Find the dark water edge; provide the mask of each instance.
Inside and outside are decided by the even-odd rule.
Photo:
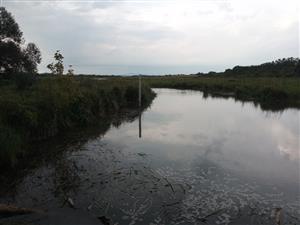
[[[142,111],[135,109],[128,110],[124,110],[103,120],[96,122],[94,126],[82,128],[78,128],[74,130],[70,130],[55,136],[48,138],[45,140],[33,142],[25,147],[30,149],[30,151],[20,159],[16,167],[2,167],[0,173],[0,185],[0,196],[5,196],[6,194],[13,193],[17,185],[21,182],[23,178],[33,170],[41,166],[60,158],[70,146],[79,146],[91,139],[103,136],[111,127],[118,127],[124,122],[130,122],[135,120]],[[142,109],[146,110],[147,108]]]
[[[297,101],[293,101],[289,99],[276,99],[276,97],[273,99],[264,98],[264,96],[258,97],[250,97],[238,95],[234,93],[230,92],[213,92],[206,91],[202,93],[204,94],[204,98],[208,97],[225,98],[225,99],[232,98],[243,103],[253,103],[254,106],[259,108],[264,111],[275,112],[281,112],[287,109],[300,109],[300,103]]]
[[[188,91],[190,90],[199,91],[203,93],[203,97],[206,98],[210,97],[213,98],[222,98],[227,99],[231,98],[237,101],[244,103],[252,103],[255,107],[259,107],[261,110],[269,112],[281,112],[287,109],[300,109],[300,101],[298,100],[288,98],[284,97],[277,97],[276,95],[272,96],[265,96],[262,94],[255,95],[251,96],[248,96],[242,93],[237,93],[228,91],[224,91],[220,90],[220,91],[206,89],[204,90],[196,88],[191,88],[177,87],[171,89]]]
[[[100,224],[103,218],[110,220],[112,224],[132,224],[127,219],[131,219],[138,224],[150,224],[153,215],[157,216],[156,224],[216,224],[215,221],[219,221],[224,225],[229,219],[229,211],[218,209],[217,204],[222,201],[222,205],[226,204],[235,206],[244,204],[243,199],[246,194],[251,202],[240,210],[232,207],[232,213],[236,217],[229,224],[274,224],[275,219],[273,214],[281,203],[273,204],[281,201],[281,195],[275,192],[268,194],[273,197],[274,202],[265,199],[255,193],[248,194],[252,187],[242,180],[236,181],[231,175],[219,170],[215,165],[207,161],[199,159],[199,165],[195,165],[196,171],[174,171],[166,166],[163,170],[154,171],[147,162],[152,155],[142,152],[125,154],[116,146],[112,148],[107,148],[105,143],[97,143],[110,128],[122,126],[122,122],[133,122],[140,115],[136,110],[128,114],[120,115],[110,119],[100,127],[74,131],[63,136],[54,138],[35,145],[36,151],[48,152],[42,158],[33,156],[30,163],[6,174],[2,183],[8,184],[0,187],[0,203],[14,203],[14,194],[19,191],[18,187],[23,181],[26,185],[25,193],[30,193],[30,189],[39,196],[24,196],[16,202],[18,206],[31,207],[42,211],[42,213],[0,219],[0,224]],[[232,203],[227,194],[236,190],[230,190],[231,183],[238,183],[237,204]],[[300,220],[297,216],[297,211],[285,216],[289,219],[287,224],[298,224]],[[124,195],[141,197],[139,201],[131,201],[117,197]],[[145,216],[142,214],[152,206],[153,214]],[[69,197],[75,202],[75,209],[66,201]],[[110,214],[106,212],[115,205],[116,214]],[[89,193],[99,192],[99,198],[89,196]],[[48,185],[52,195],[57,199],[55,200],[48,196]],[[214,193],[205,192],[207,188],[213,188]],[[28,175],[33,179],[29,181],[23,179]],[[221,181],[222,185],[214,185],[214,181]],[[204,188],[197,193],[195,189],[200,186]],[[90,147],[98,151],[85,151]],[[187,210],[183,216],[179,216],[183,210]],[[46,201],[38,201],[34,198],[40,198]],[[160,216],[165,217],[164,221],[159,220]],[[201,209],[193,207],[200,204]],[[117,200],[110,202],[110,198]],[[124,211],[117,211],[120,207]],[[77,193],[82,193],[76,198]],[[205,177],[210,177],[207,181]],[[185,199],[187,195],[191,196]]]
[[[8,169],[2,168],[0,174],[0,204],[11,205],[15,207],[28,209],[34,211],[34,213],[24,214],[0,214],[0,225],[33,225],[37,224],[50,225],[54,224],[58,225],[73,224],[87,225],[89,224],[94,225],[101,224],[105,225],[114,223],[107,217],[95,212],[89,212],[90,210],[79,208],[83,206],[75,205],[77,206],[70,205],[69,196],[76,193],[79,186],[83,184],[88,178],[84,178],[79,175],[84,169],[69,160],[68,155],[76,155],[82,146],[90,140],[101,139],[110,128],[118,128],[123,123],[130,123],[135,120],[146,110],[151,106],[151,102],[150,105],[145,106],[141,109],[131,109],[123,110],[116,114],[103,120],[88,128],[79,128],[74,131],[69,131],[64,134],[52,137],[42,141],[34,142],[30,145],[30,154],[26,154],[26,158],[21,159],[22,163],[18,163],[16,167]],[[52,195],[59,200],[56,206],[51,205],[49,210],[48,206],[28,207],[28,202],[21,202],[17,203],[13,200],[21,184],[27,181],[23,180],[28,176],[34,178],[32,186],[39,182],[38,186],[49,185],[55,185]],[[33,175],[42,168],[50,169],[54,165],[56,171],[54,175],[47,172],[37,176]],[[105,161],[109,165],[114,165],[115,162]],[[35,197],[32,195],[31,200],[35,201]],[[114,174],[111,174],[111,178],[115,179]],[[42,179],[47,179],[46,184]],[[35,192],[34,187],[31,187],[33,192]]]

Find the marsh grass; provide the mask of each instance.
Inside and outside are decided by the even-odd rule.
[[[16,163],[19,155],[27,153],[25,145],[33,141],[39,141],[59,134],[72,128],[86,127],[91,126],[106,120],[114,114],[120,113],[123,110],[138,109],[138,82],[131,80],[125,80],[121,82],[113,79],[99,80],[81,77],[77,78],[68,76],[49,76],[47,77],[39,76],[33,79],[21,77],[10,79],[1,78],[0,83],[1,88],[0,93],[0,139],[1,143],[0,150],[0,165],[12,165]],[[155,95],[148,86],[143,86],[142,93],[143,107],[148,106],[151,102]],[[23,83],[18,79],[29,79],[30,82],[26,82],[20,89],[20,83]]]
[[[254,78],[256,77],[236,77],[214,76],[167,76],[163,77],[145,77],[144,80],[149,86],[159,88],[165,88],[186,89],[203,91],[205,95],[222,96],[226,97],[230,96],[242,101],[252,101],[265,109],[278,110],[288,107],[300,108],[300,78],[266,77]]]

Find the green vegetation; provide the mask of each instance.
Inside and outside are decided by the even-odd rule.
[[[106,121],[118,113],[128,110],[138,109],[138,85],[137,81],[125,80],[121,82],[115,79],[101,80],[86,78],[76,78],[73,76],[53,76],[45,77],[27,74],[16,74],[8,79],[0,78],[0,144],[0,167],[15,164],[19,156],[26,153],[26,144],[30,142],[45,139],[63,132],[71,128],[85,127]],[[142,95],[143,107],[148,106],[151,102],[155,95],[150,88],[143,86]]]
[[[238,77],[216,76],[165,76],[163,77],[145,77],[144,80],[149,86],[159,88],[165,88],[186,89],[203,91],[205,96],[209,95],[209,94],[213,96],[234,97],[239,100],[246,101],[252,101],[260,105],[263,109],[276,110],[281,110],[287,107],[293,107],[300,108],[300,78],[290,78],[264,77],[260,78],[250,77]]]
[[[225,70],[224,72],[218,72],[220,73],[214,72],[212,71],[206,74],[207,73],[202,73],[200,72],[194,75],[212,75],[210,76],[219,75],[226,75],[227,77],[231,76],[238,77],[300,77],[300,62],[299,58],[295,58],[291,57],[290,58],[286,58],[280,59],[270,62],[264,63],[259,65],[245,66],[235,66],[234,68]]]
[[[224,73],[224,75],[231,76],[237,76],[258,77],[300,77],[300,62],[299,58],[295,58],[291,57],[289,58],[285,58],[270,62],[261,64],[262,65],[244,66],[236,66],[232,69],[227,69]]]

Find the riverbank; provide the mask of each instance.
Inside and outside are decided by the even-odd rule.
[[[15,165],[18,157],[28,154],[26,144],[46,139],[63,133],[73,128],[79,128],[112,122],[113,115],[120,115],[131,110],[138,109],[138,77],[107,77],[99,79],[99,77],[41,76],[16,75],[9,78],[0,77],[0,126],[1,130],[0,137],[1,146],[0,157],[0,166]],[[266,77],[262,78],[213,76],[154,76],[148,77],[144,76],[142,100],[144,109],[150,104],[155,95],[150,88],[168,88],[188,90],[200,90],[207,96],[232,97],[241,101],[250,101],[266,110],[278,111],[287,108],[300,108],[300,79],[288,77]]]
[[[288,107],[295,108],[300,108],[300,78],[284,77],[238,77],[216,76],[159,76],[157,77],[144,77],[143,79],[149,86],[157,88],[169,88],[189,90],[198,90],[203,91],[205,96],[233,97],[238,100],[245,101],[251,101],[259,105],[262,109],[269,110],[281,110]]]
[[[50,77],[17,75],[12,78],[6,79],[2,77],[0,81],[0,127],[1,131],[0,136],[1,147],[0,154],[0,166],[15,165],[20,157],[23,157],[29,150],[25,147],[29,143],[40,141],[61,134],[73,128],[80,128],[99,124],[108,123],[113,120],[113,115],[138,109],[138,85],[137,81],[127,80],[120,82],[113,79],[101,80],[80,77],[60,76]],[[156,94],[143,84],[142,95],[143,108],[148,107]]]

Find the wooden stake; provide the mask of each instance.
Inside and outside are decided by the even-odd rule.
[[[141,99],[142,101],[141,97],[142,93],[140,92],[142,91],[141,88],[141,75],[139,75],[139,137],[140,139],[142,135],[141,122],[141,112],[142,114],[141,109]]]

